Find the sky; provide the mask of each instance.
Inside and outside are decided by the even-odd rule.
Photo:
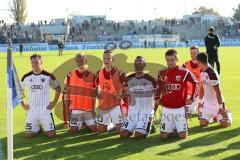
[[[196,9],[200,6],[212,7],[222,15],[227,17],[233,15],[233,8],[237,8],[237,7],[240,2],[240,0],[27,0],[27,10],[28,14],[27,23],[36,22],[39,20],[49,20],[57,18],[65,18],[69,15],[75,14],[84,15],[106,15],[108,20],[121,21],[129,19],[134,20],[147,20],[161,17],[176,18],[180,18],[186,14],[190,14]],[[12,22],[9,11],[6,9],[9,9],[9,4],[11,0],[0,0],[0,19],[3,19],[8,22]]]

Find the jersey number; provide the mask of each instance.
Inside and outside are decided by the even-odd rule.
[[[77,125],[77,123],[78,119],[76,118],[70,118],[70,124],[73,125]]]
[[[32,130],[32,123],[26,123],[26,130]]]
[[[162,123],[161,126],[162,130],[165,130],[165,123]]]

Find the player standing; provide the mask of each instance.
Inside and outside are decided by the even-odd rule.
[[[40,125],[41,125],[47,137],[55,137],[56,135],[54,122],[53,117],[51,111],[56,104],[59,98],[61,90],[60,84],[56,79],[54,75],[42,69],[42,60],[41,55],[37,54],[33,54],[30,58],[31,63],[32,67],[32,71],[24,75],[21,80],[22,88],[28,88],[28,105],[22,99],[21,105],[26,111],[26,137],[31,138],[35,136],[39,133],[40,129]],[[55,97],[53,102],[50,102],[50,87],[55,90]]]
[[[67,77],[66,89],[64,99],[64,103],[65,111],[68,118],[69,114],[70,116],[69,120],[70,132],[75,133],[79,131],[83,126],[84,122],[85,123],[87,128],[91,130],[92,132],[96,132],[97,131],[97,127],[95,121],[95,102],[96,96],[95,77],[94,73],[89,70],[88,69],[86,65],[87,63],[87,56],[84,54],[80,53],[76,55],[75,60],[77,67],[70,72]]]
[[[139,139],[140,138],[145,138],[149,133],[150,132],[153,119],[153,112],[154,114],[153,105],[153,97],[155,96],[156,86],[156,81],[153,77],[149,75],[144,73],[144,68],[146,67],[146,63],[144,58],[140,56],[137,56],[134,63],[135,73],[132,74],[127,77],[127,84],[130,96],[130,100],[127,117],[127,120],[122,123],[122,125],[120,133],[120,137],[123,138],[127,138],[134,134],[134,137]]]
[[[208,33],[204,40],[206,48],[206,52],[208,56],[209,63],[214,69],[214,63],[216,63],[217,71],[219,75],[220,73],[220,63],[218,57],[218,47],[220,47],[220,41],[218,35],[217,35],[214,33],[215,31],[214,27],[210,27],[208,30]]]
[[[106,50],[103,55],[104,68],[97,72],[96,76],[96,85],[99,89],[100,90],[99,107],[99,112],[97,118],[97,122],[98,126],[97,129],[99,133],[102,133],[107,131],[107,126],[112,122],[115,126],[116,131],[119,132],[120,130],[123,118],[120,105],[122,102],[124,97],[126,97],[125,90],[126,84],[126,80],[125,73],[117,68],[112,66],[113,60],[114,60],[112,51],[108,50]]]
[[[199,47],[197,46],[191,46],[190,48],[190,52],[191,60],[186,61],[183,65],[183,67],[187,69],[194,75],[196,79],[199,83],[198,84],[197,96],[195,98],[194,96],[193,103],[191,105],[187,105],[187,113],[191,115],[195,113],[196,113],[198,105],[199,96],[200,92],[200,74],[201,70],[197,62],[197,56],[199,53]],[[193,87],[192,87],[191,83],[188,83],[187,88],[188,86],[188,93],[189,97],[192,92]]]
[[[185,114],[186,114],[186,107],[185,109],[186,104],[191,104],[194,97],[196,93],[197,83],[193,74],[186,69],[182,67],[177,66],[178,59],[177,56],[177,51],[173,49],[169,49],[165,54],[166,61],[167,63],[167,67],[159,71],[158,78],[158,87],[156,97],[156,103],[154,109],[155,114],[160,103],[162,106],[162,113],[160,125],[160,137],[163,139],[167,139],[170,134],[174,133],[175,129],[179,137],[183,139],[187,137],[187,122]],[[191,92],[191,97],[188,97],[187,88],[187,82],[192,83],[193,87],[192,94]]]
[[[22,56],[23,48],[23,43],[19,43],[19,48],[20,56]]]
[[[58,56],[62,56],[64,48],[65,47],[63,41],[62,41],[58,42],[57,46],[58,44],[58,49],[59,51]]]
[[[201,53],[197,55],[197,60],[202,71],[201,74],[201,80],[202,84],[200,90],[200,99],[199,103],[200,117],[200,126],[207,126],[212,118],[217,117],[217,121],[219,122],[222,127],[227,127],[231,125],[232,121],[231,113],[230,110],[225,109],[220,88],[220,82],[217,74],[213,68],[208,64],[208,58],[206,53]]]

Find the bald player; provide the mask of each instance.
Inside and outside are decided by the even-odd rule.
[[[129,91],[130,99],[127,117],[127,120],[123,122],[120,133],[120,137],[123,138],[129,138],[133,134],[135,138],[139,139],[146,138],[150,132],[151,130],[153,119],[154,112],[153,107],[153,101],[156,89],[156,85],[157,85],[156,81],[153,77],[148,74],[144,73],[144,69],[146,66],[146,62],[144,58],[140,56],[137,56],[134,63],[135,73],[131,74],[132,75],[127,76],[127,84]]]
[[[78,53],[75,58],[76,68],[71,71],[67,76],[66,90],[65,92],[64,101],[64,105],[66,113],[67,116],[69,120],[70,132],[74,133],[78,132],[81,128],[83,128],[85,124],[88,129],[92,132],[96,132],[97,131],[97,127],[95,121],[95,102],[96,96],[95,78],[95,74],[87,68],[87,56],[82,53]]]

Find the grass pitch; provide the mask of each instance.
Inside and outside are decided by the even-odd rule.
[[[233,115],[233,124],[230,128],[222,129],[215,123],[211,124],[205,128],[198,127],[198,121],[196,117],[189,120],[189,137],[185,140],[181,140],[174,138],[164,141],[159,138],[159,126],[157,121],[157,132],[151,135],[146,139],[140,140],[136,140],[132,138],[125,140],[120,139],[118,135],[116,135],[112,132],[103,134],[93,134],[83,131],[78,134],[70,134],[67,130],[63,128],[61,117],[61,100],[53,111],[57,130],[57,137],[53,139],[48,139],[42,134],[31,140],[25,139],[25,112],[19,104],[14,110],[14,159],[42,160],[49,159],[64,159],[68,160],[77,159],[102,159],[106,160],[115,159],[128,159],[132,160],[141,159],[156,159],[173,160],[184,159],[189,160],[193,159],[200,160],[214,160],[219,159],[230,160],[236,160],[240,159],[240,112],[239,107],[240,101],[239,97],[240,85],[240,74],[239,70],[240,66],[240,47],[220,47],[219,54],[221,65],[221,88],[228,108],[232,109]],[[134,58],[138,55],[144,56],[148,64],[147,69],[151,70],[151,74],[156,77],[160,66],[165,64],[164,54],[167,49],[129,49],[127,50],[114,50],[119,56],[116,57],[116,65],[129,73],[133,71],[133,64]],[[43,57],[43,68],[56,74],[57,79],[60,79],[62,86],[66,75],[74,65],[71,60],[78,51],[65,51],[63,57],[58,57],[56,51],[39,52]],[[3,159],[6,159],[7,152],[6,123],[6,53],[0,53],[0,107],[0,132],[1,144],[4,156]],[[34,52],[25,52],[21,58],[17,52],[14,56],[14,62],[17,68],[19,77],[31,70],[31,66],[29,60],[29,56]],[[102,50],[89,50],[84,52],[90,56],[90,68],[95,71],[101,67]],[[178,48],[179,66],[190,58],[189,49],[185,48]],[[201,51],[205,50],[203,47]]]

